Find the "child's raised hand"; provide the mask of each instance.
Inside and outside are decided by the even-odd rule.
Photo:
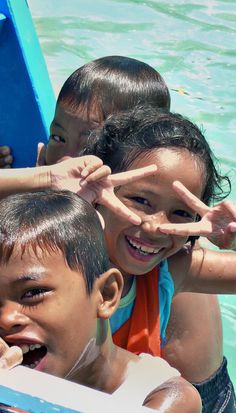
[[[0,168],[10,168],[13,161],[13,157],[12,157],[10,148],[7,146],[0,146]]]
[[[21,363],[23,359],[23,355],[22,351],[20,347],[16,346],[9,347],[5,341],[1,338],[0,339],[0,368],[3,369],[10,369]]]
[[[116,196],[114,192],[114,187],[126,184],[150,175],[156,172],[157,168],[154,164],[147,167],[112,175],[109,167],[103,164],[102,160],[97,157],[92,155],[78,157],[76,158],[70,158],[50,167],[51,184],[54,188],[61,189],[66,189],[76,193],[91,203],[98,203],[103,205],[112,210],[117,214],[133,223],[133,224],[138,225],[141,223],[141,219],[124,205]]]
[[[236,204],[229,201],[224,201],[212,207],[206,205],[189,191],[187,189],[184,185],[177,181],[173,182],[173,188],[190,208],[201,216],[201,220],[197,222],[182,224],[161,224],[159,230],[164,233],[180,235],[181,236],[206,236],[210,241],[221,249],[227,249],[236,250]]]
[[[104,165],[97,170],[89,175],[88,169],[83,170],[82,174],[85,180],[81,182],[81,190],[77,193],[91,203],[99,203],[114,211],[115,213],[134,224],[137,225],[141,224],[141,218],[126,207],[117,197],[114,192],[114,188],[134,181],[153,174],[157,169],[156,165],[151,165],[147,167],[111,175],[110,168]]]
[[[42,166],[46,164],[45,161],[46,151],[46,147],[44,143],[40,142],[39,141],[37,148],[37,155],[36,166]]]

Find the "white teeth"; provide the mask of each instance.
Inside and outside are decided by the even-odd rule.
[[[26,367],[33,369],[38,365],[40,361],[35,361],[37,362],[32,363],[29,365],[25,364],[25,368]]]
[[[157,249],[149,247],[142,245],[131,239],[127,237],[128,240],[131,245],[139,250],[139,252],[143,253],[144,255],[151,254],[155,254],[159,252],[160,250],[160,248]]]
[[[29,350],[29,346],[25,344],[26,345],[21,346],[21,347],[23,354],[26,354]]]
[[[30,350],[34,350],[39,348],[42,347],[40,344],[32,344],[34,345],[30,345]]]
[[[32,350],[38,349],[42,347],[40,344],[35,344],[29,345],[25,344],[21,346],[21,347],[23,354],[25,354],[29,352],[30,351],[34,351]]]

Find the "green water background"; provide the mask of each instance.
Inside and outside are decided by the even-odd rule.
[[[163,75],[171,92],[172,110],[186,115],[205,130],[205,134],[219,160],[224,171],[231,174],[233,186],[230,198],[236,202],[236,118],[235,114],[236,100],[236,1],[230,0],[218,1],[194,0],[190,1],[182,0],[167,1],[149,0],[125,0],[28,0],[38,35],[46,60],[50,76],[56,96],[66,78],[81,65],[93,59],[107,55],[125,55],[142,60],[153,66]],[[224,352],[228,359],[231,377],[236,387],[236,296],[220,296],[224,333]]]

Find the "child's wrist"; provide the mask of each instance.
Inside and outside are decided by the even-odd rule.
[[[52,183],[51,168],[48,166],[41,166],[35,168],[34,173],[33,180],[32,177],[29,177],[29,187],[32,187],[28,189],[31,189],[35,190],[46,189],[52,187]]]

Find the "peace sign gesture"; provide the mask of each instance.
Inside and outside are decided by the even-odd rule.
[[[190,192],[184,185],[177,181],[173,182],[173,188],[179,196],[190,208],[201,216],[201,220],[197,222],[182,224],[164,224],[160,225],[160,231],[169,234],[174,234],[182,236],[206,236],[210,241],[221,249],[229,249],[236,250],[236,205],[233,203],[228,201],[224,201],[212,207],[208,206]]]
[[[66,158],[61,162],[55,165],[50,166],[50,171],[51,185],[57,189],[65,189],[73,191],[89,202],[102,204],[125,219],[136,225],[141,224],[141,218],[126,207],[116,196],[114,192],[115,187],[126,184],[150,175],[157,171],[157,165],[152,165],[138,169],[111,175],[111,171],[108,166],[104,165],[101,159],[92,155],[75,158]]]

